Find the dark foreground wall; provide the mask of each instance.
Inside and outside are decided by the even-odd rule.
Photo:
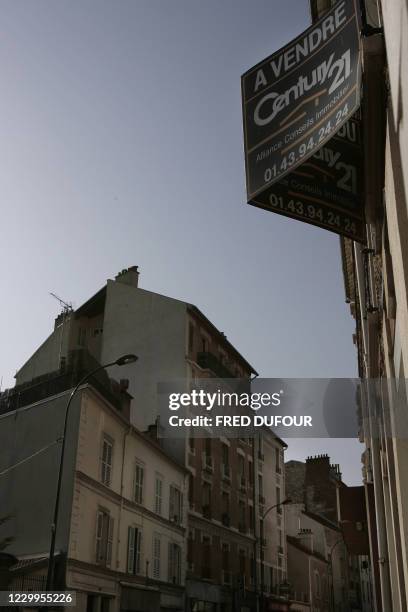
[[[20,557],[24,555],[34,556],[48,553],[50,542],[50,529],[52,520],[61,447],[61,442],[52,444],[62,435],[64,412],[69,393],[67,392],[60,395],[0,416],[0,518],[10,516],[11,518],[0,525],[0,543],[5,538],[14,538],[4,552]],[[66,551],[69,535],[69,526],[72,503],[73,484],[79,417],[80,393],[71,405],[65,456],[59,524],[57,534],[56,551]],[[50,444],[50,447],[7,472],[2,473]]]

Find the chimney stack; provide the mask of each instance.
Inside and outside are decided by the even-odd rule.
[[[124,269],[115,276],[115,281],[123,283],[138,288],[138,283],[139,275],[138,266],[131,266],[130,268]]]

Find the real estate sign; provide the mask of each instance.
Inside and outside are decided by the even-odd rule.
[[[362,234],[363,219],[359,197],[361,193],[361,165],[359,125],[357,119],[349,120],[359,107],[361,82],[359,21],[355,0],[344,0],[336,3],[332,9],[295,40],[257,65],[242,76],[242,87],[247,193],[249,203],[312,223],[359,240]]]
[[[249,203],[255,206],[301,220],[324,228],[358,241],[364,241],[364,218],[362,201],[363,183],[363,164],[361,142],[361,122],[357,113],[353,118],[343,125],[337,133],[309,159],[271,187],[254,197]]]

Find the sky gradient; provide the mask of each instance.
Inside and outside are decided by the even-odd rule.
[[[1,274],[3,290],[2,300],[0,368],[3,389],[14,384],[13,374],[50,332],[60,306],[48,293],[54,292],[77,307],[125,266],[140,265],[140,287],[194,303],[205,313],[264,377],[356,377],[356,354],[352,343],[353,323],[344,299],[338,236],[329,232],[246,205],[240,89],[240,74],[290,40],[309,25],[309,9],[307,0],[204,0],[84,0],[38,1],[5,0],[2,4],[2,35],[0,39],[1,111],[0,194],[2,205]],[[341,465],[348,483],[359,483],[361,445],[349,442],[305,440],[296,444],[293,440],[287,456],[299,458],[326,451]]]

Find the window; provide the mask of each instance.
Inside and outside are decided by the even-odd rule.
[[[258,441],[259,439],[258,454],[258,459],[261,461],[265,460],[264,459],[263,444],[263,440],[262,436],[259,436]]]
[[[136,463],[135,471],[134,490],[134,500],[136,503],[143,504],[143,496],[144,474],[144,467],[140,463]]]
[[[245,504],[243,501],[239,501],[239,531],[244,532],[246,532],[246,511]]]
[[[194,506],[194,475],[190,472],[188,478],[189,483],[188,494],[189,504],[192,509]]]
[[[205,578],[210,579],[212,574],[211,569],[211,540],[209,536],[203,536],[202,541],[202,577]]]
[[[160,515],[162,514],[162,500],[163,482],[162,478],[160,476],[156,476],[155,485],[155,512]]]
[[[189,353],[190,355],[193,351],[194,343],[194,326],[191,322],[189,325],[188,350]]]
[[[244,458],[243,456],[239,454],[238,457],[238,472],[239,484],[245,483],[245,465]]]
[[[226,571],[230,570],[229,569],[230,563],[230,548],[228,543],[223,543],[222,546],[222,569]]]
[[[169,509],[169,519],[179,524],[182,522],[182,493],[176,486],[172,485],[170,486]]]
[[[138,528],[133,526],[129,526],[128,531],[128,560],[127,567],[128,573],[133,574],[140,574],[141,548],[141,530]]]
[[[281,457],[280,450],[279,448],[275,448],[275,457],[276,467],[276,471],[279,475],[281,472]]]
[[[248,474],[249,486],[252,488],[254,484],[253,461],[248,461]]]
[[[228,543],[222,543],[222,570],[223,576],[222,576],[224,584],[231,584],[230,560],[230,547]]]
[[[254,520],[255,522],[254,513],[254,509],[252,505],[249,505],[249,529],[252,533],[254,530]]]
[[[95,612],[96,608],[97,598],[97,596],[92,594],[88,594],[87,597],[86,612]]]
[[[169,543],[168,562],[168,579],[170,583],[176,584],[180,584],[181,580],[181,547],[177,544],[173,543]]]
[[[202,514],[208,518],[211,518],[211,485],[207,482],[203,482],[202,485]]]
[[[239,549],[239,574],[243,576],[245,575],[246,571],[246,553],[244,549]]]
[[[105,485],[110,486],[111,482],[112,472],[113,444],[113,440],[104,434],[102,444],[101,467],[101,480]]]
[[[111,563],[112,555],[113,530],[114,524],[114,520],[106,510],[98,510],[97,515],[96,549],[96,563],[105,566],[109,567]]]
[[[207,464],[211,465],[211,460],[212,450],[211,439],[210,437],[206,437],[205,440],[205,460]]]
[[[189,436],[189,452],[194,455],[195,453],[195,438],[191,436]]]
[[[255,558],[253,553],[251,553],[250,564],[250,581],[251,585],[254,585],[255,583]]]
[[[272,566],[270,566],[269,569],[269,577],[270,591],[272,594],[274,587],[274,571]]]
[[[80,347],[84,347],[86,346],[87,334],[87,329],[85,328],[80,327],[78,330],[78,344]]]
[[[101,601],[100,612],[110,612],[111,607],[110,606],[111,602],[111,598],[107,597],[101,597]]]
[[[229,512],[229,503],[230,497],[228,492],[226,491],[222,491],[221,498],[222,508],[222,512],[228,514]]]
[[[161,547],[161,541],[159,536],[155,535],[153,539],[153,578],[160,579],[160,567]]]
[[[222,443],[222,457],[223,475],[228,476],[230,471],[229,464],[229,448],[227,444]]]
[[[316,598],[320,598],[321,590],[320,580],[320,576],[317,570],[315,572],[315,592]]]

